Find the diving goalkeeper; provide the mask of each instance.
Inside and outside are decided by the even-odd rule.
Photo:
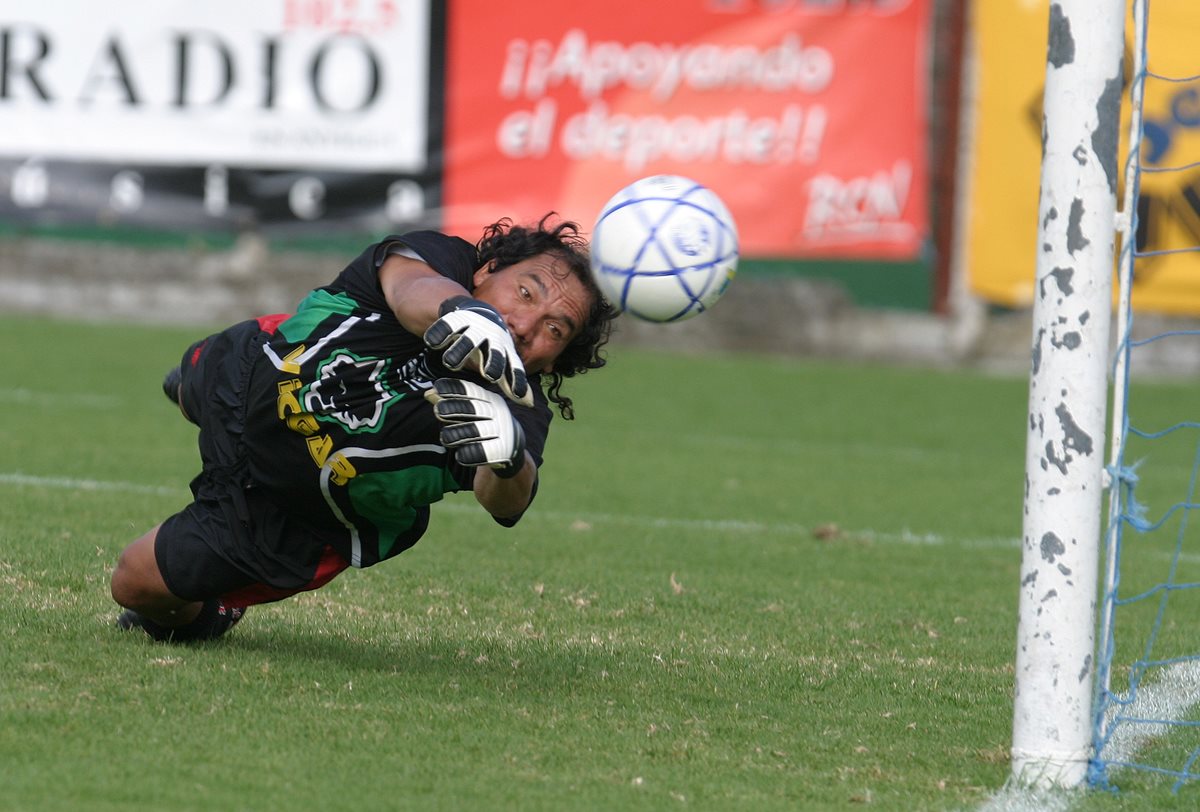
[[[603,299],[590,276],[585,243],[573,222],[553,222],[549,215],[534,227],[502,220],[488,227],[477,245],[433,231],[418,231],[370,245],[327,286],[311,291],[294,313],[242,322],[193,344],[164,382],[165,393],[198,428],[202,470],[191,483],[193,502],[124,548],[111,578],[112,597],[124,608],[116,623],[165,641],[182,642],[217,638],[239,621],[248,607],[321,587],[348,567],[368,567],[403,552],[419,540],[428,526],[431,506],[447,492],[466,490],[504,527],[516,525],[535,495],[554,402],[565,419],[573,419],[573,402],[560,391],[565,379],[600,367],[616,311]]]

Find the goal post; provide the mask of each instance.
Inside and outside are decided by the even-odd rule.
[[[1126,0],[1052,0],[1050,11],[1042,129],[1043,145],[1028,407],[1024,507],[1011,773],[1019,784],[1037,787],[1075,787],[1084,784],[1091,755],[1097,595],[1102,529],[1105,443],[1110,343],[1124,27]]]

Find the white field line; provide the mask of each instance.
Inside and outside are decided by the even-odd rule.
[[[525,520],[561,523],[610,524],[656,529],[667,528],[691,531],[812,536],[815,528],[807,524],[736,519],[698,519],[602,512],[568,512],[534,509]],[[185,498],[190,494],[186,487],[158,486],[126,481],[31,475],[20,472],[0,472],[0,485],[18,486],[65,490],[118,492]],[[978,549],[1018,549],[1021,541],[1015,537],[965,538],[946,537],[935,533],[921,533],[905,528],[895,531],[842,528],[838,537],[847,540],[934,547],[951,546]],[[466,497],[458,501],[452,499],[438,504],[436,511],[468,514],[478,512],[479,508]],[[1178,560],[1187,563],[1200,563],[1200,554],[1181,553]],[[1156,551],[1152,554],[1168,560],[1174,555],[1173,551]]]
[[[693,434],[684,433],[675,436],[682,442],[709,450],[716,448],[743,449],[766,449],[772,452],[790,452],[807,453],[827,451],[834,452],[843,457],[856,455],[877,458],[884,456],[916,462],[940,459],[958,460],[964,458],[964,451],[954,448],[932,449],[927,447],[895,446],[878,443],[852,443],[820,440],[812,437],[800,438],[769,438],[730,434],[721,435]]]
[[[1158,678],[1150,685],[1142,684],[1132,704],[1123,708],[1109,707],[1107,717],[1108,724],[1119,710],[1122,716],[1140,719],[1180,719],[1200,702],[1200,661],[1182,661],[1164,668]],[[1102,753],[1106,762],[1128,762],[1147,742],[1168,732],[1171,726],[1163,724],[1122,724],[1115,729]]]
[[[188,490],[183,487],[156,486],[120,481],[109,481],[78,478],[37,476],[24,474],[20,472],[0,472],[0,484],[62,490],[135,493],[164,496],[186,496]]]
[[[656,529],[668,528],[692,531],[812,536],[815,528],[807,524],[736,519],[697,519],[602,512],[568,512],[534,509],[526,520],[596,524],[612,524]],[[158,486],[117,480],[112,481],[65,477],[31,475],[18,472],[0,472],[0,485],[35,487],[64,490],[120,492],[170,497],[186,497],[189,492],[186,487]],[[842,529],[839,536],[843,539],[917,546],[953,546],[980,549],[1017,549],[1020,545],[1020,539],[999,537],[966,539],[950,538],[934,533],[923,533],[904,528],[897,531],[882,531],[871,529]],[[480,509],[466,498],[459,501],[449,500],[438,505],[436,510],[457,513],[475,513]],[[1180,554],[1180,561],[1200,564],[1200,554]],[[1160,556],[1169,558],[1173,553],[1161,552]]]
[[[812,536],[813,526],[795,523],[731,519],[696,519],[601,512],[572,513],[548,510],[533,510],[527,518],[555,522],[626,525],[639,527],[689,530],[693,531]],[[126,481],[31,475],[20,472],[0,472],[0,485],[62,490],[116,492],[185,498],[189,493],[187,487],[157,486]],[[841,530],[842,538],[873,542],[928,546],[954,545],[981,548],[1017,548],[1020,540],[1000,538],[965,540],[949,539],[937,534],[914,532],[908,529],[893,532],[869,530]],[[475,513],[480,510],[475,504],[465,500],[441,502],[435,509],[458,513]]]
[[[1015,785],[1010,783],[997,792],[979,808],[980,812],[1069,812],[1082,790],[1061,790],[1028,788]]]
[[[114,395],[83,393],[69,393],[65,394],[41,392],[24,388],[0,388],[0,403],[39,407],[66,407],[112,409],[120,406],[122,400]]]
[[[1185,661],[1166,667],[1152,684],[1142,683],[1136,698],[1131,704],[1120,709],[1123,716],[1140,719],[1183,719],[1200,701],[1200,661]],[[1052,812],[1068,812],[1082,794],[1080,790],[1042,790],[1017,786],[1010,783],[993,796],[980,808],[980,812],[1038,812],[1043,809]],[[1155,739],[1169,732],[1171,726],[1164,724],[1126,724],[1118,726],[1103,751],[1104,760],[1113,764],[1130,763],[1139,751]],[[1118,710],[1110,707],[1107,716],[1110,723]],[[1109,775],[1118,774],[1122,768],[1113,765]]]

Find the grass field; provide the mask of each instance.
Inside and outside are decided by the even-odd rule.
[[[250,611],[239,627],[217,644],[174,648],[115,630],[107,578],[122,546],[183,505],[197,463],[193,432],[158,392],[161,374],[202,330],[83,325],[5,317],[0,323],[4,348],[0,477],[0,808],[17,810],[542,809],[954,810],[980,808],[1008,777],[1024,449],[1025,381],[974,374],[746,357],[690,358],[614,349],[611,367],[575,382],[577,423],[556,423],[536,505],[515,531],[497,527],[462,494],[435,508],[432,530],[413,550],[372,570],[347,573],[321,591]],[[1191,809],[1196,791],[1175,796],[1151,782],[1131,793],[1082,799],[1080,809]],[[1188,387],[1162,385],[1146,390],[1168,408]]]

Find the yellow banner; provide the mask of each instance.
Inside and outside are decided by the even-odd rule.
[[[974,154],[970,162],[966,240],[967,275],[972,292],[990,301],[1014,308],[1032,304],[1035,282],[1037,215],[1041,152],[1041,108],[1049,14],[1049,0],[975,1],[971,36],[978,61]],[[1148,69],[1145,90],[1137,251],[1133,303],[1136,310],[1174,314],[1200,314],[1200,167],[1200,127],[1200,61],[1194,45],[1200,35],[1200,5],[1190,0],[1164,0],[1151,5],[1147,39]],[[1123,101],[1122,144],[1117,168],[1124,174],[1130,116],[1128,86]],[[1131,16],[1126,19],[1126,77],[1132,76],[1131,58],[1134,28]],[[1018,47],[1016,43],[1038,43],[1038,47]]]

